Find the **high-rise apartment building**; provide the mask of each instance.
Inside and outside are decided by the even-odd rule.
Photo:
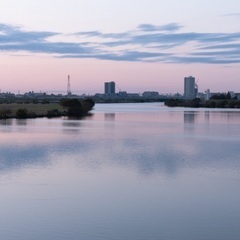
[[[198,92],[197,86],[195,82],[195,78],[191,76],[187,77],[185,77],[184,80],[184,97],[187,98],[192,99],[196,97]]]
[[[111,81],[113,82],[105,82],[104,86],[105,88],[104,87],[105,93],[106,94],[115,94],[115,82]]]

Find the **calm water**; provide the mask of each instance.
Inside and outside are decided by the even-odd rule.
[[[135,240],[240,240],[240,111],[226,111],[226,110],[167,108],[160,103],[151,104],[108,104],[96,105],[93,115],[83,120],[53,119],[12,120],[0,121],[0,239],[7,240]]]

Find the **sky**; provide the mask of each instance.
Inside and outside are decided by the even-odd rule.
[[[39,92],[67,92],[67,76],[71,76],[71,92],[78,94],[104,93],[104,82],[115,81],[117,87],[116,91],[125,91],[133,93],[141,93],[145,91],[157,91],[161,93],[183,93],[183,79],[187,76],[195,76],[201,93],[209,88],[212,92],[240,91],[240,0],[180,0],[84,0],[39,0],[0,0],[0,86],[1,92],[18,92],[22,93],[30,91]]]

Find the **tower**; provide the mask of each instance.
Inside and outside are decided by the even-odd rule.
[[[195,82],[195,78],[191,76],[187,77],[185,77],[184,80],[184,97],[187,98],[192,99],[196,97],[197,93],[197,88]]]
[[[71,95],[71,91],[70,82],[70,75],[68,75],[67,89],[67,94],[68,96]]]
[[[105,90],[105,94],[115,94],[115,82],[111,81],[113,82],[105,82],[105,86],[104,84],[105,89],[103,90]]]

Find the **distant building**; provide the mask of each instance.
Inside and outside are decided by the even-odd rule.
[[[235,93],[235,98],[236,96],[237,100],[240,100],[240,93]]]
[[[143,91],[142,97],[145,98],[159,98],[159,93],[154,91],[145,91],[144,93]]]
[[[118,95],[120,96],[118,97],[121,97],[126,98],[128,95],[126,91],[120,91]]]
[[[205,92],[205,100],[209,100],[211,97],[212,96],[210,90],[208,88]]]
[[[234,98],[236,95],[234,91],[229,91],[228,93],[230,94],[231,98]]]
[[[104,93],[107,94],[115,94],[115,82],[111,81],[113,82],[105,82],[104,87],[104,91],[105,89]]]
[[[24,94],[24,97],[33,98],[42,98],[46,96],[46,93],[44,92],[37,92],[39,93],[31,91],[29,92]]]
[[[187,98],[192,99],[196,97],[198,92],[198,88],[195,82],[195,78],[191,76],[187,77],[185,77],[184,80],[184,97]]]

